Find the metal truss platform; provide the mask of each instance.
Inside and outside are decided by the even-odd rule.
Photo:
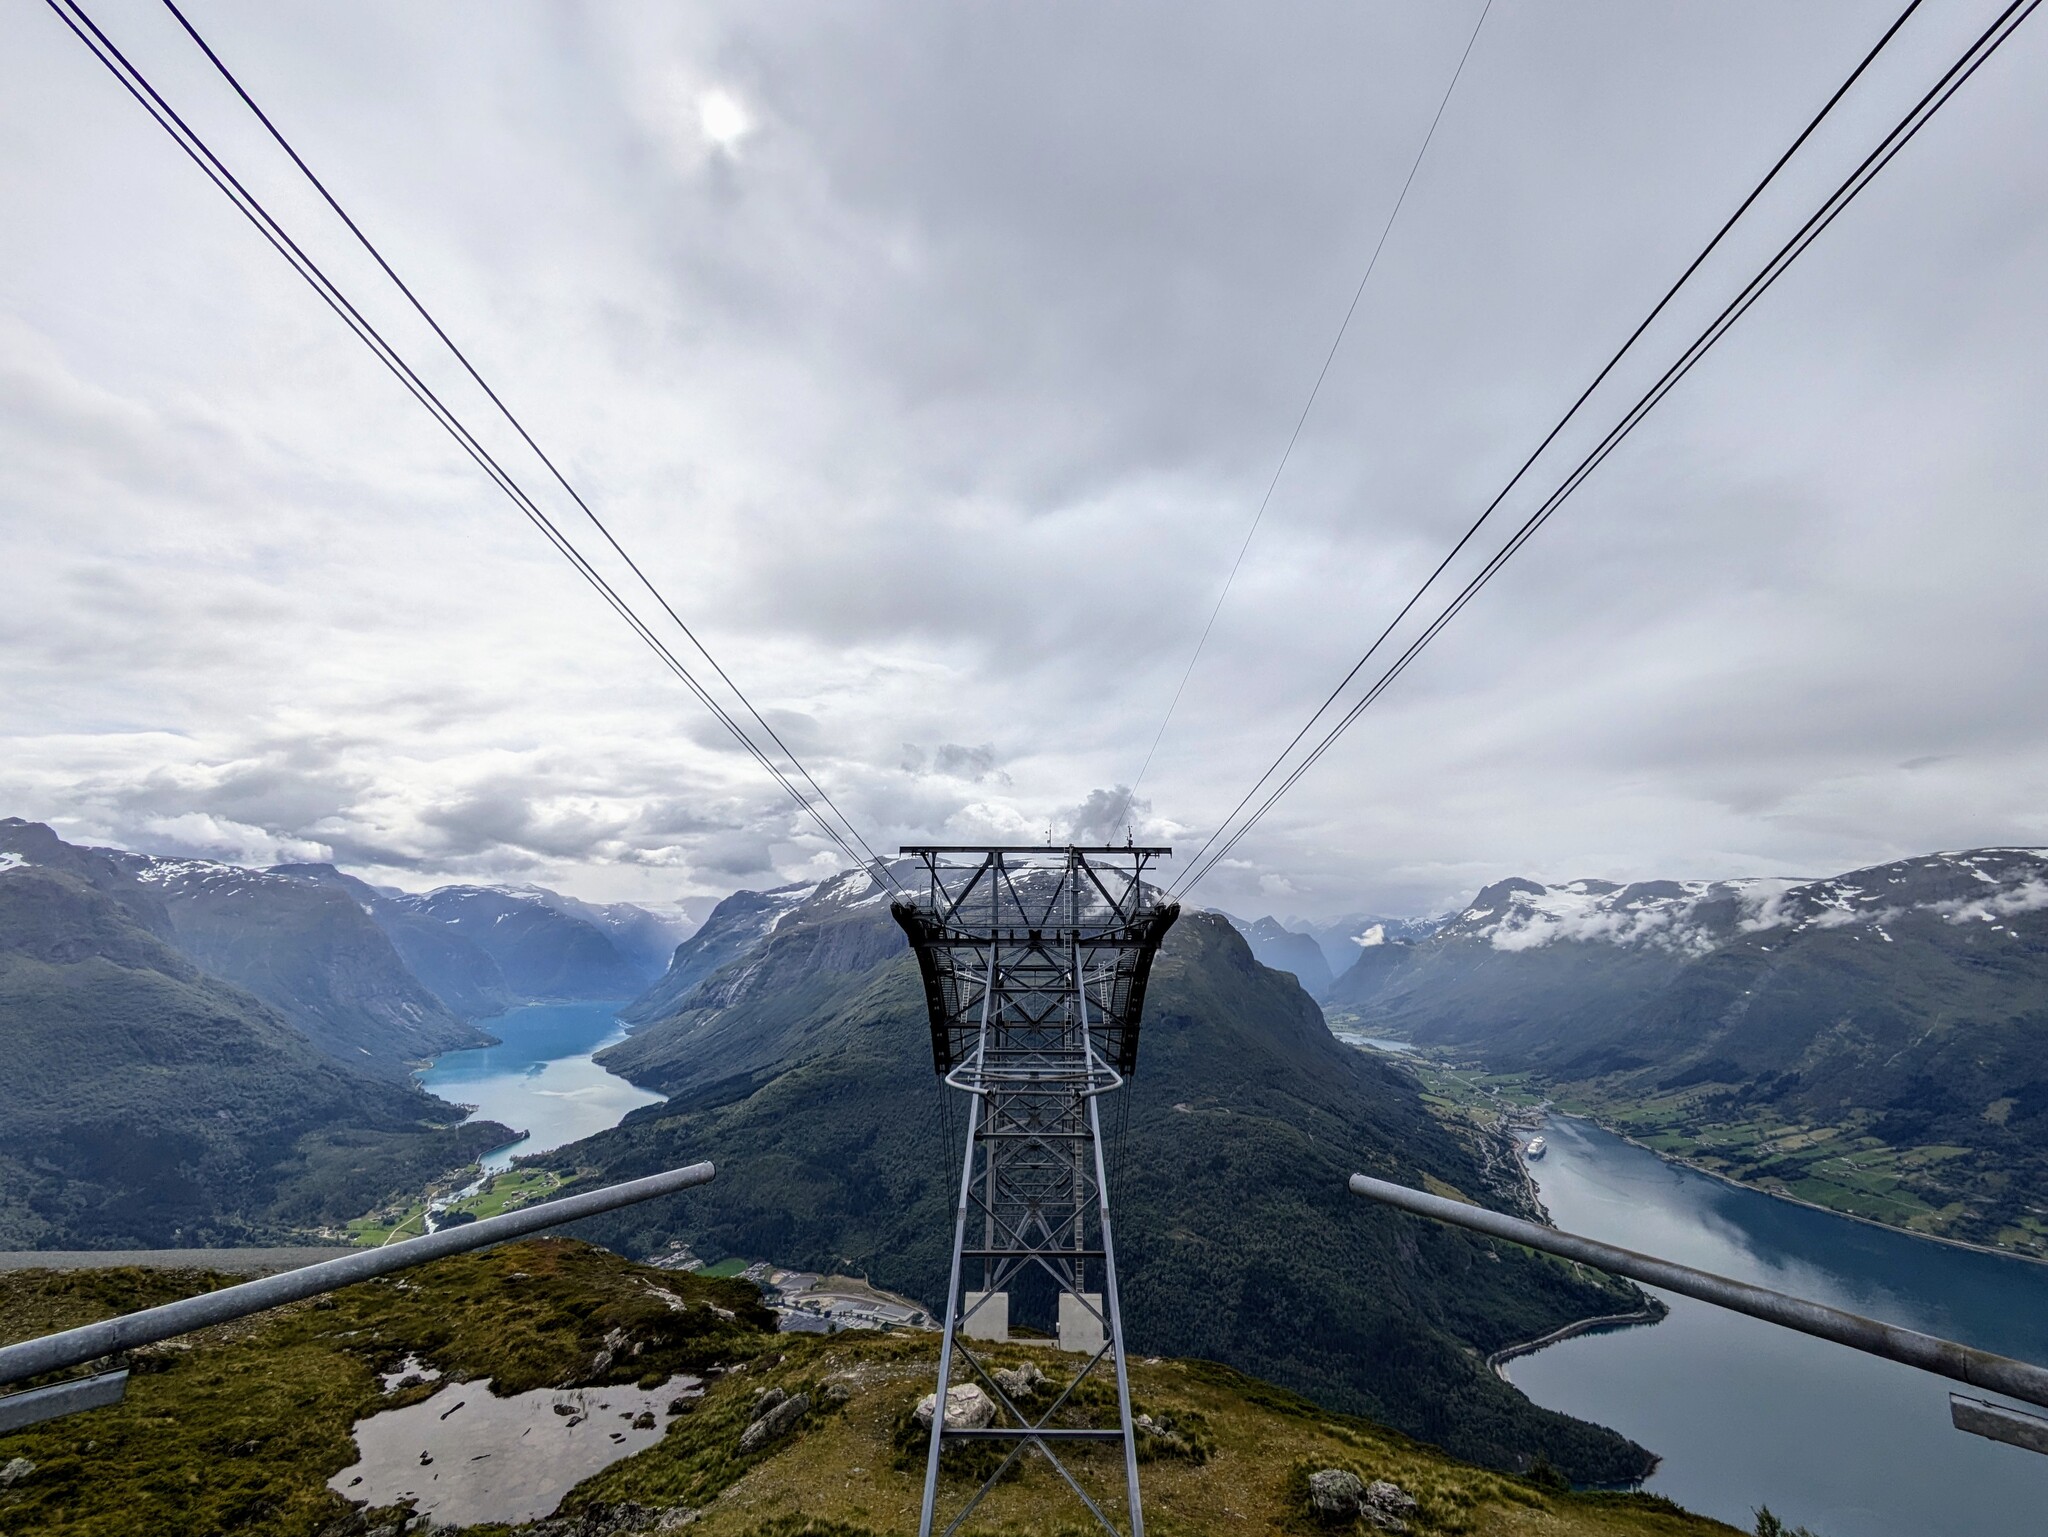
[[[1027,1451],[1040,1453],[1106,1531],[1142,1537],[1143,1523],[1099,1104],[1134,1072],[1146,982],[1159,945],[1179,911],[1145,880],[1149,866],[1169,849],[1130,847],[908,847],[926,865],[926,894],[891,907],[918,958],[930,1015],[934,1064],[947,1086],[968,1096],[968,1119],[919,1537],[957,1532]],[[1048,1278],[1059,1329],[1058,1350],[1032,1350],[1047,1380],[1029,1391],[991,1366],[987,1347],[1008,1341],[1011,1287]],[[938,1508],[943,1457],[978,1441],[1007,1452],[941,1527]],[[946,1426],[947,1391],[962,1367],[962,1382],[980,1387],[996,1411],[988,1424]],[[1116,1481],[1089,1445],[1121,1452],[1122,1500],[1098,1486]],[[972,1266],[980,1286],[963,1293]]]

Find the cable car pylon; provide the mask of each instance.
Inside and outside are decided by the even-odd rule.
[[[1143,1537],[1136,1441],[1098,1100],[1121,1089],[1135,1069],[1144,996],[1154,957],[1180,909],[1146,881],[1147,869],[1170,848],[1049,846],[905,846],[925,867],[925,891],[891,906],[917,957],[928,1004],[934,1065],[947,1087],[969,1098],[919,1537],[956,1532],[1027,1453],[1036,1450],[1113,1537]],[[948,1450],[960,1455],[977,1443],[1008,1449],[941,1528],[938,1506]],[[986,1347],[1027,1343],[1011,1333],[1013,1293],[1022,1319],[1033,1319],[1041,1372],[997,1371]],[[1120,1471],[1124,1525],[1112,1519]],[[959,1423],[947,1423],[958,1393]]]

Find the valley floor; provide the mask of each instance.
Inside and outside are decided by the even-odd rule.
[[[1535,1121],[1540,1110],[1580,1117],[1684,1167],[1749,1189],[1923,1237],[1985,1252],[2048,1260],[2048,1208],[2015,1192],[1998,1176],[1979,1173],[1971,1148],[1949,1145],[1895,1147],[1868,1133],[1874,1116],[1848,1116],[1831,1125],[1807,1125],[1764,1112],[1738,1117],[1718,1116],[1712,1090],[1687,1089],[1640,1099],[1595,1081],[1554,1084],[1528,1072],[1500,1073],[1442,1054],[1401,1054],[1425,1085],[1427,1102],[1440,1117],[1501,1136]]]

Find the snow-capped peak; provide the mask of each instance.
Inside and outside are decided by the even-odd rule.
[[[1516,877],[1488,887],[1442,931],[1445,936],[1484,940],[1497,951],[1527,951],[1565,940],[1659,949],[1686,956],[1702,955],[1744,936],[1779,930],[1791,932],[1888,925],[1915,913],[1950,923],[1995,922],[2019,914],[2048,908],[2048,849],[1985,849],[1925,856],[1823,879],[1755,878],[1715,881],[1651,881],[1624,885],[1598,880],[1575,880],[1552,886]]]

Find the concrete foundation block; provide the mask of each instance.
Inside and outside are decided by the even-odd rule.
[[[1101,1315],[1103,1311],[1102,1295],[1098,1293],[1073,1294],[1063,1292],[1058,1298],[1058,1326],[1059,1348],[1063,1351],[1092,1354],[1099,1352],[1105,1343],[1106,1335]]]
[[[1009,1300],[1007,1292],[987,1293],[969,1290],[965,1295],[960,1333],[966,1337],[993,1343],[1007,1343],[1009,1338]]]

